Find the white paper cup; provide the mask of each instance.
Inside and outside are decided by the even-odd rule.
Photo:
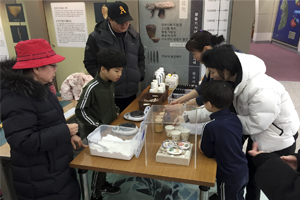
[[[190,130],[191,129],[183,128],[181,131],[181,139],[184,141],[188,141],[189,140]]]
[[[181,137],[181,132],[177,130],[173,130],[172,132],[171,130],[172,140],[175,142],[179,142]]]
[[[181,131],[184,127],[182,126],[177,126],[176,125],[175,130]]]
[[[165,112],[161,112],[158,114],[164,116]]]
[[[156,119],[163,119],[163,115],[156,115]]]
[[[165,125],[166,134],[167,132],[167,137],[172,137],[171,131],[172,132],[173,131],[175,127],[172,125],[167,125],[166,127]]]

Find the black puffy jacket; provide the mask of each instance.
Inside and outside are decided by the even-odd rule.
[[[3,73],[1,70],[1,117],[6,138],[11,148],[11,159],[13,182],[19,200],[27,200],[31,199],[40,200],[80,200],[80,190],[75,170],[68,166],[73,157],[73,153],[70,136],[70,133],[65,121],[62,108],[59,103],[55,95],[45,86],[27,76],[10,72]]]
[[[138,83],[144,79],[145,73],[145,63],[144,48],[141,41],[139,33],[130,25],[125,34],[124,39],[124,45],[122,41],[122,38],[114,36],[108,25],[108,19],[99,22],[95,27],[94,31],[90,34],[86,43],[85,53],[84,57],[84,61],[85,67],[90,74],[95,77],[96,73],[99,69],[97,65],[97,60],[96,53],[100,50],[105,48],[122,52],[126,55],[127,62],[127,66],[124,67],[121,78],[115,83],[115,98],[126,98],[135,95],[138,91]]]

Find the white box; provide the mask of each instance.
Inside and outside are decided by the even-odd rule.
[[[185,155],[171,155],[167,153],[161,153],[159,149],[156,155],[156,162],[166,163],[171,164],[182,165],[189,166],[190,160],[191,160],[191,156],[193,151],[193,144],[191,144],[191,146],[189,150],[185,150]]]

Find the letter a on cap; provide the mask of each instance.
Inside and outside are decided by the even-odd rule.
[[[122,14],[126,13],[126,12],[122,6],[118,7],[120,8],[120,14]]]

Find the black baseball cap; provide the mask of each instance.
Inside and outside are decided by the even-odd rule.
[[[129,12],[128,6],[124,3],[120,1],[116,1],[115,3],[111,4],[108,8],[108,17],[109,17],[113,20],[117,22],[118,24],[122,24],[128,21],[129,21],[133,20]]]

